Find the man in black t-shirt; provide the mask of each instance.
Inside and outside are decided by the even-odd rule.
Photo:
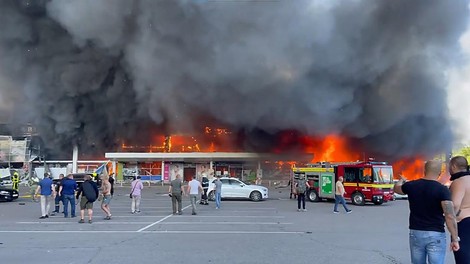
[[[456,252],[459,248],[457,226],[456,219],[450,192],[447,187],[437,181],[441,172],[442,162],[436,161],[427,161],[425,164],[425,176],[421,179],[408,182],[402,177],[394,186],[394,191],[400,194],[408,194],[410,212],[409,221],[409,238],[412,263],[444,263],[446,251],[446,236],[444,226],[444,221],[451,235],[451,240],[450,247]]]

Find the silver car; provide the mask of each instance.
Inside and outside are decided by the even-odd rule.
[[[222,185],[221,198],[224,199],[228,198],[249,199],[253,201],[259,201],[268,198],[268,190],[266,187],[257,185],[251,185],[244,182],[238,179],[234,178],[222,177],[224,178],[220,178]],[[214,183],[213,182],[217,179],[212,179],[214,180],[210,180],[209,188],[209,192],[208,196],[210,200],[215,201]]]

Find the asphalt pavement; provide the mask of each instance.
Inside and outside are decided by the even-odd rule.
[[[61,263],[250,263],[405,263],[409,263],[408,234],[408,205],[406,200],[387,203],[379,206],[369,205],[360,207],[347,204],[354,211],[348,215],[341,207],[340,214],[333,214],[333,202],[307,203],[307,212],[297,212],[296,201],[289,199],[288,189],[270,189],[270,199],[258,203],[245,200],[223,200],[221,209],[216,210],[213,201],[207,206],[198,204],[198,215],[192,216],[188,197],[184,197],[183,215],[172,215],[171,202],[166,193],[168,187],[156,186],[144,188],[140,214],[130,214],[129,186],[117,187],[111,205],[112,219],[106,221],[97,201],[94,206],[94,223],[78,224],[79,218],[64,218],[62,214],[45,219],[40,219],[40,205],[25,197],[9,203],[0,203],[0,263]],[[446,263],[454,263],[449,251]]]

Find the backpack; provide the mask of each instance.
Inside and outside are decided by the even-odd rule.
[[[82,188],[83,194],[87,199],[89,203],[94,203],[92,202],[96,201],[97,197],[95,189],[93,187],[92,183],[86,181],[82,183]]]
[[[298,180],[296,190],[298,194],[301,194],[306,192],[306,181],[304,180]]]

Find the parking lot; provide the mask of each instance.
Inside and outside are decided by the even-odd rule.
[[[307,203],[308,212],[296,212],[296,201],[288,199],[288,189],[270,189],[270,199],[260,202],[237,200],[222,201],[222,209],[216,210],[214,204],[198,206],[198,215],[192,216],[188,197],[184,198],[183,215],[172,215],[170,198],[166,194],[167,187],[153,187],[144,188],[140,214],[130,214],[129,187],[118,187],[111,203],[112,220],[106,221],[97,201],[94,206],[94,223],[77,224],[79,218],[64,218],[61,214],[40,221],[40,205],[23,197],[12,203],[0,203],[0,258],[2,263],[189,263],[409,263],[407,227],[408,210],[406,201],[397,201],[379,206],[368,205],[361,207],[349,205],[353,214],[345,214],[341,207],[340,214],[332,214],[333,202]],[[448,253],[448,263],[453,263],[451,253]]]

